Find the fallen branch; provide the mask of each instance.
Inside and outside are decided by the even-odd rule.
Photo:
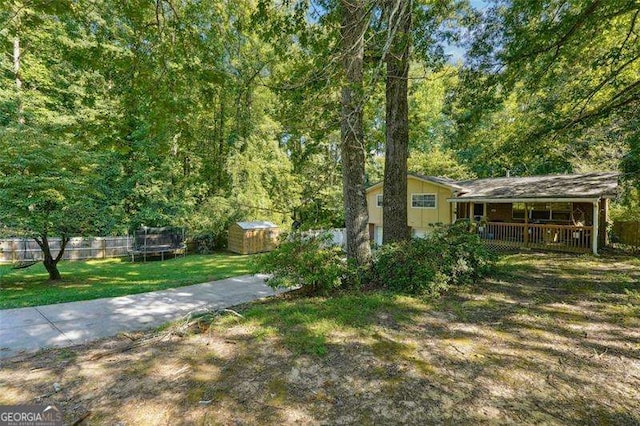
[[[48,392],[50,393],[43,394],[38,396],[34,398],[35,401],[40,400],[44,398],[46,398],[54,394],[56,392]]]
[[[452,344],[449,345],[455,349],[455,350],[461,354],[466,356],[466,353],[462,351]]]
[[[73,422],[71,424],[72,426],[76,426],[83,422],[86,419],[91,415],[91,411],[88,411],[86,412]]]
[[[237,312],[231,309],[223,309],[219,312],[223,312],[230,313],[236,316],[244,319],[244,316]]]

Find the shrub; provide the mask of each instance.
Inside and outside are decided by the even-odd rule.
[[[195,210],[184,218],[184,224],[190,233],[189,246],[196,252],[202,254],[208,254],[214,251],[226,247],[227,243],[227,230],[230,224],[240,219],[238,212],[233,208],[231,204],[226,198],[215,196],[208,199],[196,207]]]
[[[318,236],[303,237],[298,233],[283,235],[279,247],[275,250],[260,257],[258,261],[258,269],[273,276],[267,280],[267,284],[274,288],[279,287],[284,287],[288,288],[300,286],[312,293],[325,293],[340,286],[348,268],[342,250],[337,247],[332,247],[330,241],[331,237],[327,234],[322,234]]]
[[[470,233],[466,224],[436,227],[426,238],[418,238],[381,247],[375,255],[373,270],[373,279],[379,286],[391,290],[415,294],[424,293],[436,296],[447,290],[450,286],[468,283],[487,272],[492,262],[492,256],[482,243],[477,235]]]
[[[191,243],[190,245],[195,253],[202,254],[210,254],[217,250],[226,248],[227,244],[227,238],[228,232],[225,230],[218,233],[202,233],[191,238]]]

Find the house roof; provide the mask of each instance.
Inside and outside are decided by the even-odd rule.
[[[510,199],[563,198],[612,198],[617,195],[618,181],[619,174],[612,172],[563,175],[551,175],[524,177],[511,177],[471,180],[456,182],[462,188],[455,200],[464,199]]]
[[[428,176],[415,173],[408,173],[408,177],[413,177],[420,180],[432,183],[437,185],[446,187],[455,190],[460,190],[465,189],[455,181],[444,177]],[[367,191],[381,186],[385,182],[381,181],[368,187]]]
[[[272,222],[264,221],[255,221],[251,222],[237,222],[236,224],[241,228],[246,230],[255,229],[262,229],[277,228],[277,225],[273,224]]]
[[[445,177],[427,176],[419,174],[413,173],[409,173],[408,176],[413,176],[419,179],[431,182],[437,184],[452,188],[452,189],[459,190],[465,189],[459,183],[451,179]]]

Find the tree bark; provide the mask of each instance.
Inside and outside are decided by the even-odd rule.
[[[386,5],[389,22],[389,48],[385,55],[387,72],[386,83],[386,143],[385,156],[383,206],[383,243],[387,243],[410,239],[410,233],[408,225],[407,174],[408,145],[409,139],[408,116],[408,79],[412,0],[388,0]]]
[[[367,266],[371,260],[371,252],[368,229],[368,216],[365,185],[365,153],[363,123],[363,72],[364,50],[364,34],[368,25],[367,12],[364,0],[341,0],[342,11],[341,42],[345,80],[341,93],[341,149],[346,237],[347,258],[360,266]]]
[[[57,267],[58,263],[62,258],[68,242],[69,242],[69,237],[63,235],[62,237],[60,250],[57,255],[53,258],[51,251],[47,235],[41,235],[40,238],[35,238],[35,240],[41,249],[44,255],[43,264],[49,275],[49,281],[61,280],[61,275]]]

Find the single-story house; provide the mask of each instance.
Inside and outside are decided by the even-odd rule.
[[[617,195],[619,174],[611,172],[582,174],[495,178],[459,181],[438,177],[409,174],[407,195],[408,215],[407,221],[413,236],[422,236],[429,231],[429,225],[438,223],[449,224],[464,219],[473,221],[481,238],[496,246],[530,247],[582,252],[591,251],[597,255],[598,248],[607,244],[606,224],[608,219],[609,201]],[[378,183],[367,189],[370,236],[375,243],[382,244],[382,223],[383,183]]]

